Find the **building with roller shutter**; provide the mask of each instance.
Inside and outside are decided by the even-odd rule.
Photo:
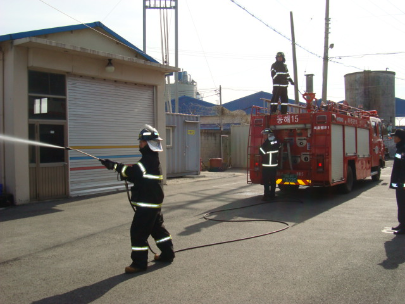
[[[164,96],[165,74],[175,72],[176,68],[161,64],[99,22],[90,23],[0,36],[0,133],[20,138],[35,140],[84,151],[94,156],[132,165],[139,160],[138,139],[139,130],[147,123],[156,127],[165,140],[165,109]],[[3,186],[3,191],[13,195],[15,203],[20,204],[40,200],[107,192],[123,189],[123,183],[117,180],[115,174],[105,169],[97,160],[77,152],[67,150],[0,142],[0,182]],[[160,156],[164,176],[166,165],[166,156],[164,152]]]

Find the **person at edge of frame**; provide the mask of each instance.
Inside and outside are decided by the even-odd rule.
[[[391,135],[393,138],[396,145],[396,151],[392,170],[390,184],[390,188],[396,189],[396,197],[398,209],[398,219],[399,225],[391,228],[394,230],[394,234],[405,234],[405,130],[398,129],[393,133]]]
[[[275,198],[276,181],[276,177],[277,171],[280,145],[275,136],[273,132],[270,128],[267,128],[262,131],[262,134],[266,135],[267,137],[263,143],[259,150],[262,157],[262,178],[264,189],[264,195],[262,199],[264,201],[270,201]]]
[[[162,139],[156,129],[146,124],[139,134],[139,150],[143,157],[134,165],[125,165],[121,163],[114,162],[108,159],[100,159],[101,163],[109,170],[114,170],[119,173],[122,179],[134,183],[134,185],[131,189],[131,203],[136,209],[130,230],[132,250],[131,257],[132,261],[131,265],[125,268],[125,273],[135,273],[147,270],[148,251],[149,247],[147,240],[150,235],[154,238],[157,246],[161,251],[160,255],[155,254],[154,261],[172,263],[175,256],[173,248],[172,237],[165,227],[161,208],[164,197],[162,186],[163,177],[161,173],[160,163],[158,153],[163,151],[161,143]]]
[[[273,95],[271,101],[271,114],[276,113],[278,105],[279,97],[281,100],[281,114],[287,114],[288,94],[287,90],[289,81],[294,86],[294,82],[290,77],[287,66],[285,63],[285,57],[283,52],[278,52],[276,55],[276,62],[273,63],[271,67],[271,74],[273,82]]]

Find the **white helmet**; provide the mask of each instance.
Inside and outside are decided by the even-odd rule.
[[[144,128],[140,131],[138,139],[147,141],[149,148],[153,151],[158,152],[162,152],[163,150],[161,143],[162,139],[159,135],[158,131],[156,129],[149,125],[145,124]]]

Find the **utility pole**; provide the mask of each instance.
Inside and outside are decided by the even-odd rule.
[[[219,107],[220,113],[220,127],[221,135],[223,130],[222,114],[222,89],[220,84],[219,89],[220,105],[220,109]]]
[[[327,89],[328,67],[328,63],[329,35],[329,25],[330,21],[329,16],[329,0],[326,0],[325,22],[325,32],[324,47],[323,68],[323,75],[322,96],[322,100],[325,104],[327,100]]]
[[[175,0],[175,67],[178,68],[179,66],[178,57],[178,4],[179,0]],[[175,72],[175,113],[179,113],[179,102],[178,81],[178,72]]]
[[[298,104],[299,102],[298,85],[297,64],[296,53],[295,34],[294,27],[293,14],[290,10],[291,31],[292,41],[293,62],[294,74],[294,83],[295,83],[294,87],[295,99],[295,103]]]
[[[146,9],[158,9],[162,10],[173,9],[175,10],[175,67],[178,68],[179,66],[178,57],[178,4],[179,0],[157,0],[153,1],[147,0],[143,0],[143,52],[146,53]],[[174,72],[175,83],[175,113],[179,113],[178,88],[178,72]],[[171,99],[170,102],[171,104]]]
[[[146,53],[146,0],[144,0],[143,3],[143,52]]]

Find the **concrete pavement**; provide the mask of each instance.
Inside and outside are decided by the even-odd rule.
[[[395,303],[402,304],[405,298],[404,282],[405,237],[381,232],[396,223],[396,210],[395,191],[387,189],[392,163],[388,161],[380,182],[376,183],[369,179],[359,182],[349,195],[340,195],[336,189],[310,191],[302,188],[295,193],[285,194],[278,192],[277,202],[212,214],[211,218],[223,220],[259,220],[254,222],[236,223],[205,221],[202,217],[206,211],[235,208],[261,203],[262,186],[258,185],[247,185],[245,171],[203,172],[201,177],[171,179],[165,187],[165,200],[163,209],[166,225],[173,237],[176,250],[198,245],[263,234],[286,226],[269,220],[287,221],[292,227],[282,232],[249,240],[187,251],[178,253],[173,265],[161,265],[151,262],[148,271],[137,275],[123,275],[124,267],[130,264],[130,250],[129,231],[133,213],[124,192],[94,197],[43,202],[0,210],[0,303],[9,303]]]

